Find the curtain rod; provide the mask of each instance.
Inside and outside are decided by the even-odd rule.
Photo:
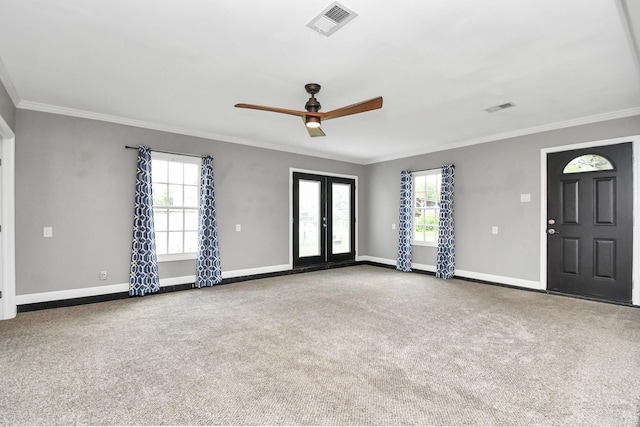
[[[176,152],[159,150],[154,149],[150,149],[150,151],[158,152],[160,153],[178,155],[192,157],[197,157],[201,158],[206,156],[203,155],[197,155],[193,154]],[[138,150],[139,148],[140,147],[136,147],[124,145],[126,149],[133,149]]]
[[[419,172],[429,171],[433,170],[442,169],[442,166],[438,167],[430,168],[427,169],[417,170],[408,170],[406,171],[410,173]],[[453,166],[455,165],[451,164],[447,166]]]

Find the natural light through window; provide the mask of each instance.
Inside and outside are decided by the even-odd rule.
[[[575,158],[568,163],[563,170],[563,174],[580,173],[598,171],[613,170],[614,168],[610,161],[600,155],[594,154],[586,154]]]
[[[159,153],[152,153],[152,176],[156,248],[159,260],[185,259],[196,258],[198,249],[200,158]]]
[[[440,205],[441,169],[435,169],[426,171],[413,173],[413,206],[414,210],[413,227],[413,244],[429,246],[437,245]]]

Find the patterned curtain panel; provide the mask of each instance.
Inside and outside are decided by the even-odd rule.
[[[140,146],[138,152],[135,195],[135,203],[133,237],[130,279],[129,295],[143,296],[148,293],[154,293],[159,291],[159,279],[157,267],[157,260],[153,213],[153,205],[151,171],[151,155],[148,147]]]
[[[437,254],[436,277],[445,279],[449,279],[454,276],[455,264],[455,240],[453,210],[454,190],[454,179],[455,165],[443,165],[442,170],[441,197],[440,207],[439,232]]]
[[[197,276],[196,285],[199,289],[204,286],[212,286],[222,281],[222,273],[218,245],[218,241],[215,211],[214,181],[213,166],[213,158],[209,156],[205,156],[202,160],[200,212],[199,239],[199,248],[197,264]]]
[[[399,214],[399,234],[398,253],[396,269],[402,271],[407,272],[411,272],[412,242],[412,219],[413,215],[412,198],[412,176],[410,171],[402,171],[401,176],[401,188]]]

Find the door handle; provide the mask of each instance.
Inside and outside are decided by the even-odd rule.
[[[548,230],[548,234],[552,235],[556,234],[560,234],[560,232],[555,230],[556,229],[551,228],[549,229]]]

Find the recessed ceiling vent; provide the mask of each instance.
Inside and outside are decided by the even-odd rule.
[[[327,36],[332,34],[351,20],[357,16],[357,14],[337,2],[333,2],[324,10],[310,21],[307,25],[309,27],[320,34]]]
[[[511,102],[507,102],[509,103],[506,103],[495,106],[489,107],[484,110],[490,113],[491,113],[503,110],[509,108],[517,106]]]

